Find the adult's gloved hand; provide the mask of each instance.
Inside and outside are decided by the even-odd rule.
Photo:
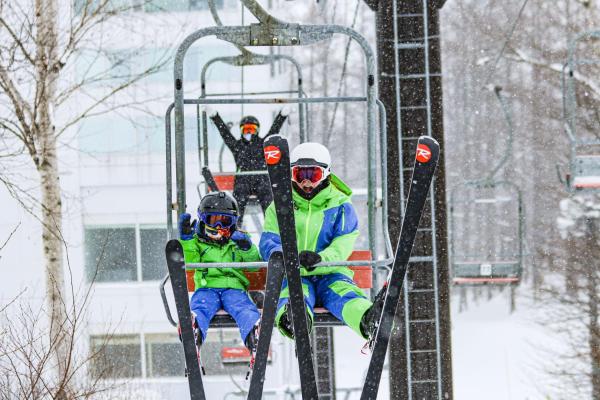
[[[235,231],[234,231],[230,238],[230,239],[236,243],[236,244],[240,249],[245,251],[250,249],[252,245],[252,243],[248,234],[244,232],[237,230]]]
[[[184,213],[179,216],[178,224],[178,228],[179,234],[181,240],[189,240],[193,239],[193,237],[197,223],[197,220],[191,221],[191,215],[188,213]]]
[[[315,269],[314,265],[322,261],[321,256],[317,253],[313,251],[308,251],[304,250],[299,253],[299,261],[301,265],[305,267],[307,271],[311,271]]]

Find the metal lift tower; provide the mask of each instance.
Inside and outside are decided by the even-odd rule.
[[[438,11],[446,0],[364,0],[376,12],[379,94],[387,110],[388,142],[389,222],[391,241],[396,242],[407,193],[417,138],[421,135],[433,136],[443,147],[442,76]],[[404,285],[404,307],[398,307],[397,318],[390,347],[390,394],[391,399],[452,399],[452,385],[448,264],[444,151],[442,153],[428,205],[423,216],[409,267],[408,284]]]

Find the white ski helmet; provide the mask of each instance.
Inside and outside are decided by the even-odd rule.
[[[328,149],[322,144],[314,142],[306,142],[297,146],[292,150],[290,158],[291,166],[301,165],[310,166],[318,165],[325,168],[325,179],[330,173],[331,156]]]

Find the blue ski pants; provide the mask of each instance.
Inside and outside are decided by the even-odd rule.
[[[339,273],[332,274],[305,276],[301,278],[302,282],[304,297],[306,304],[309,317],[312,321],[315,306],[322,306],[328,310],[333,315],[360,335],[363,336],[360,329],[360,322],[364,314],[372,305],[363,292],[350,277]],[[280,296],[276,317],[276,324],[281,332],[287,336],[287,333],[280,326],[280,320],[289,299],[289,293],[287,285],[287,279],[284,279]]]
[[[201,331],[203,343],[206,338],[207,332],[210,322],[214,316],[221,308],[231,315],[236,322],[240,331],[240,335],[243,343],[254,326],[260,319],[260,314],[256,306],[249,296],[248,292],[237,289],[201,288],[195,291],[190,300],[190,308],[196,315],[196,320]]]

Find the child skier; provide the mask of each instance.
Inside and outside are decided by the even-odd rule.
[[[331,157],[326,147],[317,143],[303,143],[295,148],[291,154],[293,197],[301,276],[309,323],[312,327],[313,311],[316,304],[323,306],[362,337],[368,339],[373,336],[383,305],[383,291],[378,294],[374,305],[354,283],[352,270],[346,267],[315,267],[320,261],[345,261],[350,255],[359,232],[357,216],[350,199],[352,191],[339,178],[330,173]],[[259,246],[263,259],[268,260],[272,254],[282,250],[274,205],[266,210],[264,229]],[[287,280],[284,280],[277,311],[276,324],[283,335],[293,338],[293,332],[288,310],[288,299]]]
[[[225,143],[232,153],[236,162],[237,171],[245,172],[250,171],[266,171],[266,165],[264,160],[263,149],[264,140],[269,136],[279,132],[289,113],[287,106],[278,113],[268,133],[263,137],[259,137],[260,123],[254,116],[246,116],[241,119],[239,124],[241,137],[237,141],[218,113],[209,109],[207,113],[217,128]],[[239,224],[241,225],[248,198],[252,195],[256,196],[264,212],[272,200],[268,175],[241,175],[235,177],[233,196],[237,200],[239,208]]]
[[[202,198],[198,211],[199,220],[191,222],[191,214],[185,213],[179,217],[178,227],[186,263],[200,263],[250,262],[261,260],[258,250],[251,241],[249,235],[236,229],[238,214],[236,201],[226,192],[210,192]],[[240,269],[226,268],[206,268],[194,270],[195,291],[190,301],[190,307],[195,317],[193,323],[198,347],[205,340],[210,321],[219,309],[223,309],[233,317],[239,328],[242,341],[251,352],[255,350],[257,343],[257,332],[260,315],[255,305],[250,298],[247,292],[249,281]]]

